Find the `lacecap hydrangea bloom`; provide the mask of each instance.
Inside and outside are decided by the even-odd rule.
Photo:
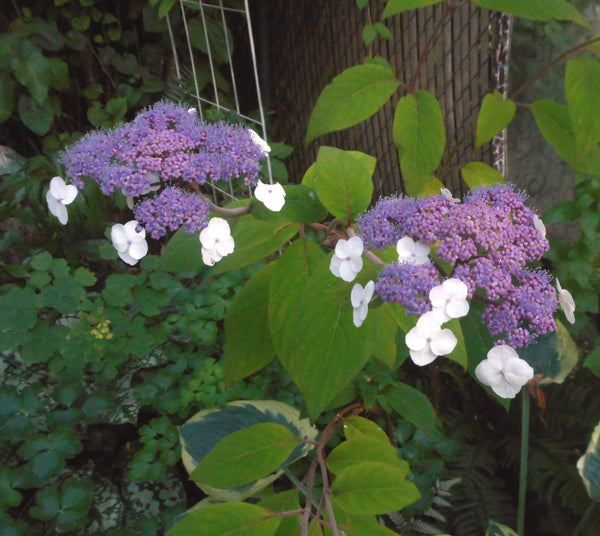
[[[85,180],[94,180],[106,196],[117,190],[138,201],[133,207],[135,218],[154,238],[159,238],[169,231],[183,226],[186,231],[191,233],[203,229],[208,219],[208,205],[197,190],[208,181],[229,181],[241,178],[248,187],[254,187],[258,180],[261,160],[266,159],[266,148],[255,140],[256,136],[243,126],[224,123],[209,124],[200,120],[196,113],[190,113],[187,107],[163,101],[143,111],[132,121],[112,129],[92,132],[64,151],[62,161],[74,185],[82,189]]]
[[[383,300],[401,304],[409,314],[421,315],[433,309],[441,291],[435,291],[430,299],[430,292],[449,278],[463,282],[466,288],[464,299],[478,299],[486,305],[482,318],[497,343],[517,348],[527,346],[540,336],[556,330],[554,315],[558,304],[557,296],[547,272],[528,266],[538,260],[550,248],[539,219],[525,203],[526,196],[508,184],[477,188],[460,203],[443,194],[427,198],[392,197],[381,200],[357,220],[365,249],[386,249],[395,245],[399,253],[399,261],[382,268],[374,290]]]

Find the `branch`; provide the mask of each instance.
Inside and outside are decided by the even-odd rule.
[[[233,208],[228,209],[215,204],[209,198],[202,194],[199,194],[202,198],[209,206],[211,211],[217,214],[226,216],[235,217],[250,213],[252,209],[248,206]]]

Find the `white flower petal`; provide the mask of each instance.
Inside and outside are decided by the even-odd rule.
[[[420,241],[415,242],[411,237],[405,236],[400,239],[397,243],[398,261],[417,265],[424,264],[429,261],[428,255],[430,251],[430,245]]]
[[[428,339],[430,335],[431,331],[428,327],[422,326],[417,325],[410,330],[405,336],[405,342],[407,346],[410,350],[419,351],[423,349],[428,346]]]
[[[203,247],[209,250],[213,250],[218,240],[219,241],[224,241],[231,236],[231,232],[229,224],[224,218],[215,217],[210,219],[207,226],[200,232],[199,239]]]
[[[534,370],[525,360],[518,358],[520,359],[511,359],[506,363],[504,371],[504,376],[507,382],[513,385],[522,386],[534,377]]]
[[[138,261],[139,259],[133,257],[126,251],[122,251],[124,252],[118,252],[119,257],[125,262],[130,265],[135,265]]]
[[[500,345],[493,348],[489,351],[486,359],[479,363],[475,370],[476,377],[484,384],[490,386],[497,395],[503,398],[514,398],[525,384],[534,376],[534,370],[527,362],[519,358],[518,354],[512,347],[505,345]]]
[[[129,246],[129,238],[124,226],[121,224],[114,224],[111,229],[111,237],[112,243],[115,248],[118,252],[122,252],[126,251]]]
[[[539,231],[541,235],[545,238],[546,236],[546,228],[542,220],[538,216],[534,214],[533,217],[533,224],[535,229]]]
[[[453,351],[457,344],[457,339],[453,332],[449,329],[443,329],[433,334],[431,338],[430,346],[433,353],[440,356],[449,354]]]
[[[233,253],[235,247],[235,243],[233,237],[229,236],[224,239],[216,241],[215,249],[220,256],[223,257]]]
[[[64,226],[68,221],[68,212],[66,206],[64,205],[54,197],[49,190],[46,195],[46,199],[49,210],[51,214],[58,218],[59,222]]]
[[[139,236],[132,240],[132,242],[128,250],[130,256],[135,259],[141,259],[147,254],[148,250],[148,245],[146,241],[143,237]]]
[[[355,279],[358,272],[354,270],[351,263],[347,261],[342,261],[339,268],[340,276],[344,281],[349,282],[353,281]]]
[[[270,146],[268,145],[266,141],[261,138],[255,131],[249,128],[248,127],[248,132],[249,132],[253,142],[258,146],[265,155],[269,153],[271,150]]]
[[[468,301],[466,299],[452,300],[446,307],[446,311],[447,315],[451,318],[459,318],[463,317],[467,315],[470,309]]]
[[[203,263],[209,266],[212,266],[223,258],[214,250],[209,250],[203,247],[201,250],[202,254]]]
[[[334,253],[331,260],[330,265],[330,270],[335,277],[341,278],[340,269],[342,262],[342,260],[338,257]]]
[[[571,324],[575,324],[575,318],[574,313],[576,306],[573,298],[571,293],[567,290],[562,288],[558,279],[556,279],[556,283],[558,294],[558,298],[559,304],[564,313],[566,318]]]
[[[272,184],[266,184],[259,180],[254,192],[255,197],[265,205],[265,207],[272,211],[278,212],[282,209],[285,203],[285,199],[286,193],[282,185],[278,183]]]
[[[410,356],[412,360],[416,365],[420,366],[424,366],[429,364],[435,360],[438,356],[431,352],[431,351],[428,345],[423,349],[418,351],[414,350],[410,350]]]

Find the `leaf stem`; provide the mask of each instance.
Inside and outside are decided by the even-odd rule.
[[[529,392],[526,388],[522,390],[522,421],[521,444],[519,483],[518,516],[517,521],[517,531],[520,536],[524,536],[525,522],[525,509],[527,482],[528,449],[529,441],[529,425],[530,409]]]

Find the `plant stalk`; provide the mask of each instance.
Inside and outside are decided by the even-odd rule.
[[[521,445],[520,465],[519,484],[518,514],[517,523],[517,532],[520,536],[524,536],[525,520],[525,510],[527,483],[528,445],[529,447],[529,428],[530,406],[529,393],[527,389],[522,389],[522,422]]]

